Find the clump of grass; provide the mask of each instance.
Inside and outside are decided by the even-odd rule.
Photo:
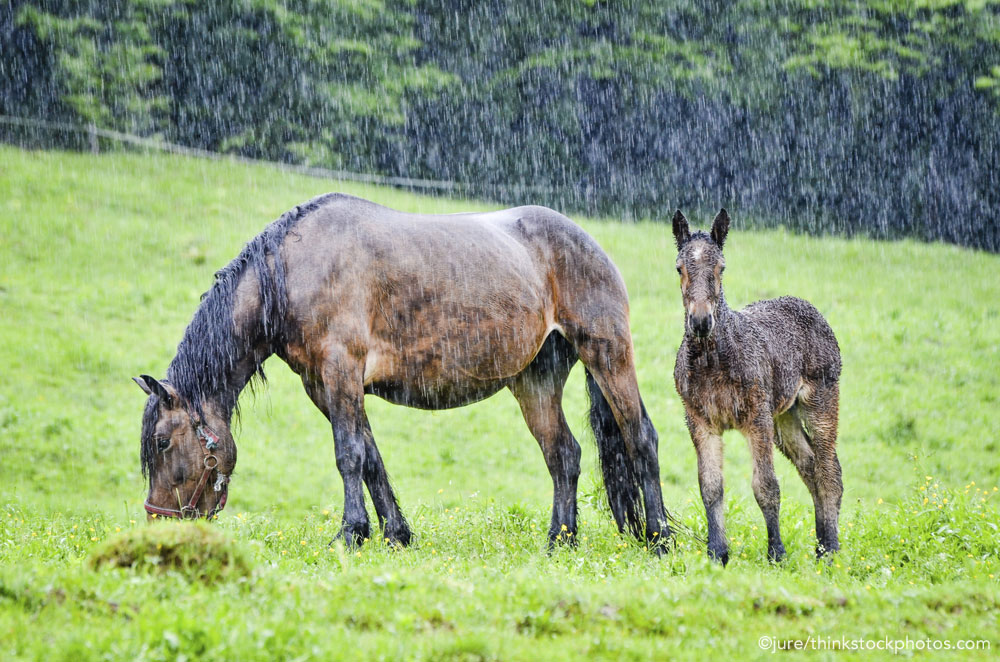
[[[251,566],[244,551],[220,530],[203,522],[166,522],[159,524],[142,527],[113,536],[92,551],[87,563],[93,570],[104,566],[117,567],[129,567],[141,570],[166,571],[175,571],[189,578],[204,581],[215,581],[249,576]]]

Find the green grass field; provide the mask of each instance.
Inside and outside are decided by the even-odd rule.
[[[660,438],[661,473],[667,508],[687,525],[674,552],[659,560],[615,532],[603,503],[579,366],[567,384],[566,415],[584,449],[579,548],[544,551],[552,487],[541,455],[508,392],[467,408],[435,413],[404,409],[370,397],[366,403],[376,439],[415,535],[413,547],[397,552],[375,540],[356,553],[328,543],[339,524],[342,494],[329,425],[308,400],[294,375],[276,358],[267,363],[271,385],[256,397],[244,395],[239,459],[227,508],[216,524],[243,551],[254,571],[244,579],[194,580],[179,572],[89,568],[87,556],[111,537],[146,527],[137,441],[144,396],[129,378],[142,372],[162,376],[211,276],[272,219],[314,194],[338,189],[404,210],[446,213],[490,206],[297,176],[264,167],[160,155],[84,155],[0,149],[0,658],[62,660],[208,660],[343,659],[522,660],[770,657],[759,638],[808,643],[867,639],[869,647],[906,639],[953,650],[902,652],[927,659],[987,658],[1000,648],[1000,445],[1000,277],[1000,257],[942,245],[803,237],[780,231],[746,231],[737,209],[727,248],[727,298],[733,307],[784,293],[808,298],[825,314],[837,334],[843,354],[840,453],[845,482],[840,552],[830,564],[814,561],[811,499],[787,460],[775,459],[783,494],[781,522],[789,557],[780,567],[766,562],[764,525],[750,489],[750,456],[739,434],[727,435],[727,517],[732,561],[725,570],[708,562],[694,535],[706,532],[692,449],[671,375],[683,323],[669,224],[578,220],[619,264],[629,289],[640,386]],[[792,655],[823,659],[894,656],[890,651],[806,651]],[[990,653],[954,650],[964,640],[987,640]]]

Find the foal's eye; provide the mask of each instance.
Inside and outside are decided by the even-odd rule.
[[[680,274],[681,274],[681,266],[679,265],[677,265],[676,268],[677,273]]]
[[[168,449],[171,443],[171,439],[168,437],[161,437],[156,439],[157,447],[160,452],[162,452]]]

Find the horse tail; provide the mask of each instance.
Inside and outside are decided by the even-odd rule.
[[[602,391],[588,369],[586,378],[590,404],[590,421],[599,451],[599,458],[609,505],[619,530],[623,533],[626,529],[637,537],[641,537],[645,529],[642,496],[636,468],[627,453],[623,434]],[[641,414],[646,417],[644,405]]]

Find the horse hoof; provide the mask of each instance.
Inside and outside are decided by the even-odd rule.
[[[661,557],[673,549],[676,543],[673,532],[668,526],[660,532],[654,533],[647,541],[647,546],[649,550],[653,552],[656,556]]]
[[[718,550],[714,550],[710,548],[708,552],[708,557],[712,560],[721,563],[721,565],[725,567],[728,563],[729,558],[728,549]]]
[[[401,549],[409,546],[411,541],[411,532],[407,529],[399,529],[401,530],[386,531],[384,535],[384,542],[391,547]]]
[[[783,546],[776,546],[768,549],[768,556],[769,560],[773,563],[781,563],[784,559],[786,554],[785,550]]]
[[[550,533],[548,537],[547,548],[549,555],[557,548],[565,548],[576,549],[578,546],[578,541],[575,535],[571,532],[563,531],[555,534]]]
[[[330,542],[331,546],[339,540],[344,542],[345,546],[350,550],[354,550],[360,548],[364,542],[369,541],[369,528],[368,524],[353,526],[345,524],[341,528]]]

